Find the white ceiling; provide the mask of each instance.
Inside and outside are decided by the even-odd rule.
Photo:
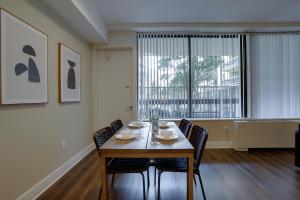
[[[99,11],[99,13],[104,21],[107,25],[114,24],[147,23],[208,23],[252,23],[285,22],[300,22],[300,0],[87,0],[92,2]]]
[[[60,16],[84,37],[92,43],[98,43],[107,42],[107,30],[112,31],[189,31],[214,32],[243,32],[268,31],[272,32],[285,31],[300,31],[300,0],[42,0],[46,5]]]

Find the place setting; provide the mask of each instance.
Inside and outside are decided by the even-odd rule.
[[[128,128],[134,129],[138,129],[143,128],[147,125],[147,123],[142,121],[133,121],[128,124]]]
[[[159,120],[156,125],[156,123],[153,124],[152,131],[152,145],[159,145],[160,143],[167,144],[172,144],[178,141],[179,137],[180,138],[178,134],[172,130],[172,123],[165,121]]]
[[[123,129],[125,130],[120,130],[119,133],[115,134],[115,136],[114,136],[116,140],[120,142],[124,142],[128,143],[133,141],[136,140],[142,140],[144,137],[141,135],[140,130],[137,131],[129,129]]]
[[[170,141],[172,142],[176,141],[179,137],[179,135],[175,133],[171,130],[159,130],[158,135],[157,133],[156,138],[162,141],[166,141],[170,142]]]
[[[160,129],[165,129],[170,128],[171,124],[169,122],[165,121],[158,121],[158,125]]]

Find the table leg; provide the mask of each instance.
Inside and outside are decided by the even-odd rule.
[[[101,169],[101,185],[102,189],[101,200],[108,200],[109,198],[109,193],[107,191],[107,165],[106,158],[101,155],[101,163],[100,161]]]
[[[192,200],[193,198],[193,153],[192,155],[188,157],[188,166],[187,181],[187,198],[188,200]]]

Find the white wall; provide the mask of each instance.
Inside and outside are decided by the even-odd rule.
[[[131,84],[131,89],[133,110],[132,111],[133,118],[136,118],[136,87],[137,60],[136,59],[137,56],[136,51],[136,36],[135,32],[115,32],[113,33],[109,33],[108,37],[109,43],[105,45],[94,45],[93,50],[93,62],[92,71],[93,81],[92,85],[93,105],[93,132],[105,126],[109,125],[112,120],[112,116],[114,116],[114,119],[123,118],[115,111],[111,111],[114,113],[110,113],[111,118],[103,120],[106,116],[106,113],[100,112],[106,109],[101,108],[102,105],[101,102],[105,102],[105,97],[102,96],[105,94],[110,94],[112,88],[118,88],[114,86],[110,87],[111,84],[115,84],[115,79],[123,78],[121,74],[116,74],[105,84],[103,83],[103,79],[107,79],[106,75],[102,73],[102,69],[108,68],[110,66],[103,66],[103,62],[101,60],[101,55],[98,50],[107,48],[111,50],[109,52],[114,63],[118,63],[118,67],[117,65],[116,68],[120,67],[120,71],[122,71],[121,68],[128,67],[128,65],[122,65],[122,63],[132,63],[131,70],[130,68],[132,80],[130,80]],[[124,55],[120,52],[130,52],[131,57],[126,57],[129,59],[124,62]],[[118,99],[122,104],[122,96]],[[123,56],[118,57],[118,54]]]
[[[48,104],[0,106],[0,199],[7,200],[15,199],[21,195],[72,157],[86,147],[92,142],[91,97],[91,50],[90,45],[59,19],[46,8],[37,1],[25,0],[0,0],[0,6],[42,31],[48,35]],[[68,103],[62,104],[58,103],[58,42],[62,42],[81,54],[81,101],[78,103]],[[66,140],[66,150],[61,152],[60,145],[61,140]]]

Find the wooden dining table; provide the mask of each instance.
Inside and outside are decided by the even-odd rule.
[[[174,122],[168,122],[168,127],[160,130],[170,130],[179,135],[178,140],[172,141],[164,141],[156,139],[153,140],[157,142],[153,142],[152,133],[152,126],[149,122],[144,122],[142,127],[137,129],[130,129],[137,134],[137,138],[132,140],[119,140],[114,137],[112,137],[100,147],[99,152],[101,159],[101,172],[102,192],[101,199],[104,200],[110,199],[109,198],[107,175],[107,163],[108,158],[187,158],[188,162],[187,181],[187,200],[193,200],[193,154],[194,150],[193,147]],[[128,125],[123,127],[116,134],[123,130],[129,129]]]

